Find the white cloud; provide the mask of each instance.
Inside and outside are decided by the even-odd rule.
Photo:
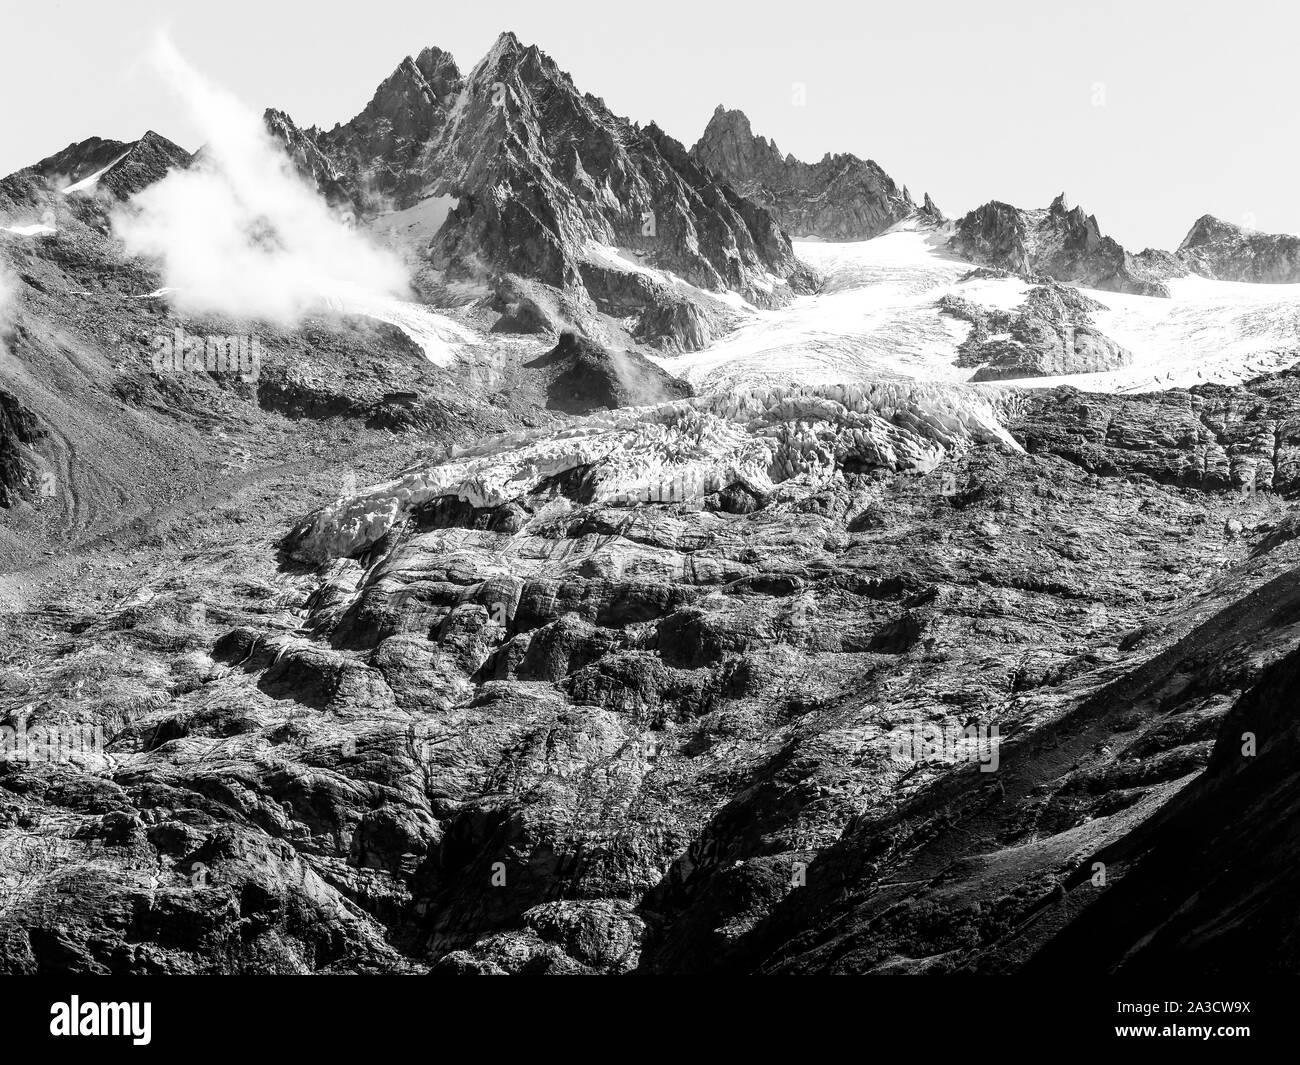
[[[198,163],[187,170],[177,170],[140,193],[114,214],[113,226],[129,253],[159,260],[171,301],[181,310],[194,313],[213,312],[290,324],[322,301],[407,295],[408,274],[397,258],[338,221],[320,196],[297,173],[291,162],[266,130],[259,115],[199,73],[161,36],[152,51],[155,62],[173,89],[189,104],[206,140]]]
[[[16,292],[17,285],[15,280],[5,264],[0,261],[0,346],[2,346],[4,335],[12,325],[10,317],[11,308]]]
[[[0,364],[7,362],[10,355],[6,341],[13,325],[12,313],[17,284],[5,263],[0,262]],[[0,378],[0,387],[4,387],[4,381]]]

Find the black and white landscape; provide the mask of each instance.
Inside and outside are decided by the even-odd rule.
[[[0,974],[394,973],[1260,975],[1300,969],[1300,369],[1300,238],[1192,215],[1176,248],[1124,248],[1084,202],[950,204],[848,150],[806,162],[780,150],[735,100],[700,99],[697,143],[621,116],[534,43],[504,31],[483,57],[452,57],[419,29],[362,111],[329,129],[307,127],[269,99],[251,113],[164,42],[157,59],[203,117],[205,143],[180,145],[141,114],[139,140],[84,136],[0,181]]]

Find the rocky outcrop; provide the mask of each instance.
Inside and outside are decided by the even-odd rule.
[[[1020,419],[1018,437],[1031,452],[1049,451],[1092,473],[1102,476],[1137,477],[1170,486],[1241,493],[1278,492],[1288,496],[1300,490],[1300,426],[1294,419],[1300,399],[1300,378],[1288,372],[1235,387],[1205,385],[1138,396],[1102,395],[1064,388],[1031,396]]]
[[[330,204],[350,208],[357,192],[321,150],[315,141],[320,132],[312,128],[302,132],[285,112],[268,108],[262,117],[269,134],[280,143],[303,178],[320,192]]]
[[[950,244],[955,253],[978,264],[1004,269],[1015,273],[1045,275],[1059,281],[1074,282],[1090,288],[1152,296],[1168,296],[1168,289],[1146,263],[1126,252],[1114,239],[1102,235],[1095,216],[1085,215],[1081,207],[1068,208],[1063,193],[1046,210],[1023,210],[995,200],[967,214],[958,223]]]
[[[900,188],[877,163],[848,154],[827,155],[817,163],[805,163],[789,155],[783,157],[773,142],[752,132],[749,120],[743,112],[718,106],[691,154],[694,159],[724,179],[742,195],[770,211],[790,237],[797,239],[815,238],[835,241],[864,240],[878,235],[901,220],[923,213],[925,218],[937,221],[942,219],[927,193],[924,211],[920,213],[905,189]]]
[[[1067,209],[1062,193],[1046,211],[1026,211],[993,201],[961,218],[951,242],[954,252],[973,261],[1023,274],[1040,274],[1092,288],[1146,295],[1169,295],[1165,281],[1192,273],[1223,281],[1284,284],[1300,282],[1300,237],[1286,234],[1265,234],[1206,215],[1198,219],[1174,253],[1151,248],[1131,255],[1112,239],[1102,236],[1094,216],[1085,216],[1080,208]]]
[[[1265,234],[1206,215],[1198,219],[1177,249],[1177,256],[1193,272],[1205,277],[1227,281],[1280,284],[1300,283],[1300,236],[1289,234]]]
[[[23,447],[34,444],[44,435],[35,416],[28,410],[8,391],[0,388],[0,507],[10,507],[31,490],[31,472],[23,456]]]
[[[976,367],[973,381],[1011,380],[1019,378],[1100,372],[1132,364],[1132,355],[1095,328],[1089,313],[1106,308],[1074,288],[1048,280],[1030,290],[1021,306],[1012,311],[982,308],[952,293],[941,298],[938,305],[943,312],[971,323],[971,332],[958,348],[957,365]]]
[[[1252,972],[1281,976],[1292,973],[1300,939],[1284,900],[1298,892],[1296,824],[1300,822],[1297,736],[1292,708],[1300,689],[1300,653],[1293,652],[1263,672],[1249,691],[1237,700],[1216,731],[1205,771],[1148,824],[1097,852],[1095,858],[1115,875],[1114,885],[1028,963],[1025,974],[1123,973],[1137,977],[1178,969],[1185,972]]]
[[[549,370],[552,376],[547,388],[549,407],[572,414],[584,414],[595,410],[647,405],[692,396],[694,389],[635,351],[616,352],[606,349],[591,341],[566,331],[561,334],[555,348],[528,365]]]

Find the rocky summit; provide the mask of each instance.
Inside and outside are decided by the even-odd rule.
[[[1199,218],[1177,249],[1177,256],[1194,272],[1203,276],[1228,281],[1288,284],[1300,283],[1300,237],[1293,234],[1266,234],[1206,215]]]
[[[1291,242],[1203,218],[1175,252],[1129,253],[1063,197],[1036,211],[992,201],[952,221],[854,154],[799,163],[721,107],[694,148],[616,115],[540,50],[507,33],[467,72],[436,46],[400,61],[357,116],[328,130],[300,127],[281,109],[230,112],[192,152],[153,132],[129,142],[89,137],[0,180],[0,966],[4,974],[938,974],[1217,976],[1296,971],[1296,697],[1300,674],[1300,307]]]
[[[960,218],[951,242],[956,253],[981,264],[1025,274],[1043,274],[1060,281],[1075,282],[1089,288],[1145,295],[1168,295],[1168,290],[1155,275],[1111,238],[1102,234],[1095,216],[1085,214],[1080,206],[1068,207],[1064,192],[1046,209],[1022,210],[994,200]]]
[[[690,155],[725,180],[747,198],[767,208],[790,237],[840,241],[870,239],[910,216],[921,214],[937,222],[943,218],[927,194],[923,208],[919,211],[905,188],[900,189],[877,163],[848,154],[827,155],[814,165],[781,154],[772,141],[754,134],[745,113],[718,106]]]
[[[600,99],[581,92],[544,52],[506,33],[466,76],[449,55],[434,47],[403,61],[357,117],[329,131],[299,130],[285,114],[268,111],[267,125],[327,197],[347,196],[363,220],[381,209],[416,214],[441,200],[446,203],[446,220],[420,252],[452,276],[484,280],[507,291],[521,274],[572,303],[579,318],[600,313],[631,322],[638,336],[676,347],[701,347],[716,330],[710,320],[726,308],[710,295],[734,292],[761,306],[776,305],[800,272],[788,239],[768,211],[741,196],[690,157],[685,148],[654,125],[641,128],[611,113]],[[689,294],[637,267],[669,270],[692,286]]]
[[[1095,329],[1090,312],[1107,310],[1105,305],[1082,294],[1077,288],[1061,285],[1050,278],[1042,278],[1042,283],[1030,289],[1020,307],[1013,311],[981,308],[959,295],[945,294],[937,304],[943,312],[970,323],[971,331],[959,347],[958,365],[978,367],[971,380],[982,381],[1098,372],[1132,365],[1132,355]],[[971,277],[1002,276],[982,267],[972,273]]]

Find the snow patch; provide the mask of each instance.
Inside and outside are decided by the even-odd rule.
[[[104,168],[77,182],[62,189],[61,193],[66,196],[86,191],[93,188],[106,173],[125,159],[130,153],[131,149],[128,149]]]
[[[57,233],[56,227],[43,223],[36,223],[27,225],[14,227],[0,226],[0,231],[10,232],[22,236],[31,236]]]
[[[425,247],[432,241],[442,227],[449,215],[459,204],[458,196],[429,196],[412,207],[403,210],[390,212],[367,222],[364,227],[380,242],[389,246],[400,245]]]
[[[630,250],[589,240],[583,250],[583,259],[593,265],[623,273],[636,273],[653,279],[669,287],[687,291],[697,298],[718,301],[735,310],[758,313],[756,308],[740,294],[733,290],[715,291],[703,289],[670,272],[646,265]],[[776,280],[772,275],[768,275],[765,281],[755,281],[756,286],[770,293]]]
[[[1068,380],[1080,388],[1109,391],[1146,391],[1211,382],[1230,384],[1288,367],[1300,359],[1300,284],[1279,285],[1217,281],[1191,275],[1166,281],[1171,297],[1163,299],[1095,291],[1086,293],[1109,309],[1091,314],[1098,329],[1134,354],[1134,364],[1120,371],[1076,376]]]
[[[470,330],[449,318],[422,304],[394,299],[376,297],[361,291],[344,295],[332,297],[324,301],[329,309],[341,313],[365,316],[396,326],[421,348],[430,362],[441,367],[449,366],[457,356],[459,348],[479,344],[481,339]]]

